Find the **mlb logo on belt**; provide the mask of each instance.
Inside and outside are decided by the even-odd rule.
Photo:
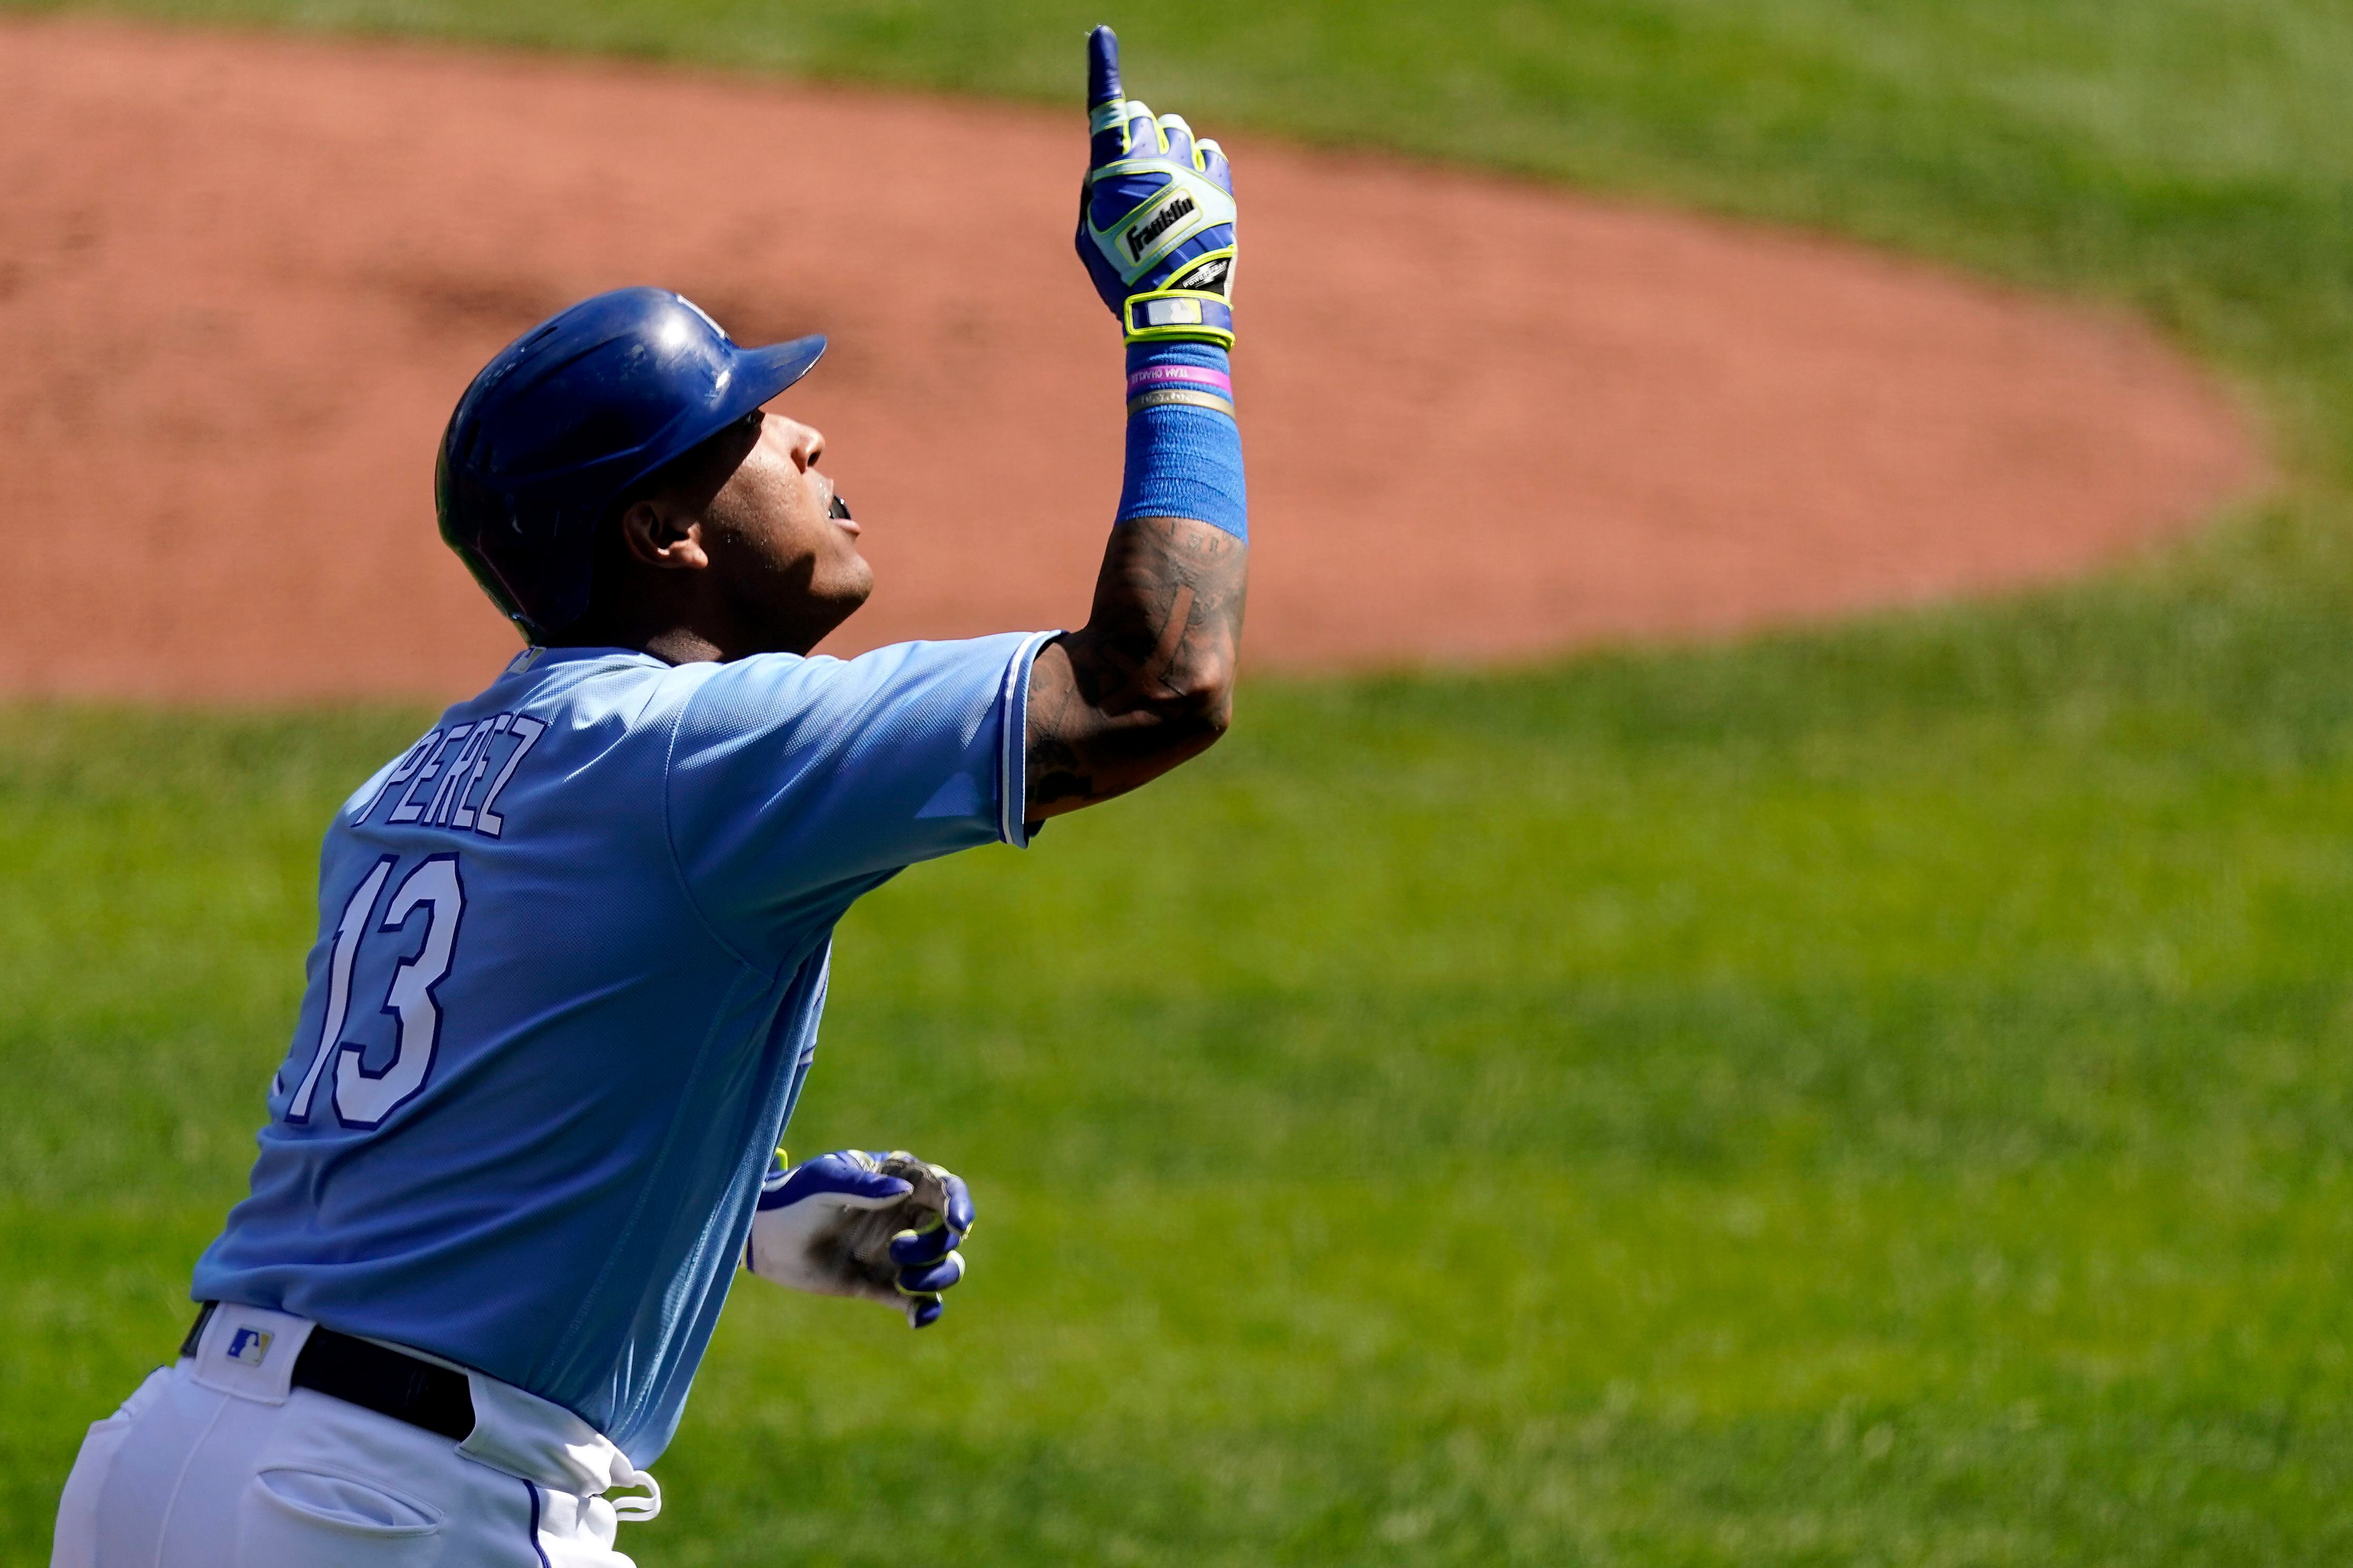
[[[263,1363],[273,1338],[272,1333],[250,1328],[239,1328],[232,1337],[226,1352],[229,1360],[251,1366],[259,1366]]]

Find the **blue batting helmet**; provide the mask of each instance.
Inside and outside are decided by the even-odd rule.
[[[773,398],[805,374],[826,348],[821,335],[754,349],[741,349],[700,309],[675,292],[640,286],[600,294],[559,312],[508,345],[480,372],[459,401],[441,443],[435,482],[440,532],[492,600],[535,642],[561,630],[586,611],[589,601],[596,530],[630,489]]]

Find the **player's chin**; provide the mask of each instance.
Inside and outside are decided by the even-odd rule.
[[[875,583],[871,566],[852,550],[845,561],[839,562],[812,583],[795,619],[799,623],[794,641],[805,650],[835,630],[868,601]]]
[[[837,625],[864,605],[873,593],[875,579],[871,565],[852,547],[828,584],[828,603],[838,611]]]

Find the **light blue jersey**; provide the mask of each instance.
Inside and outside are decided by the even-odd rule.
[[[675,667],[625,649],[531,650],[343,804],[322,847],[319,929],[294,1043],[272,1085],[250,1191],[195,1269],[193,1295],[275,1309],[439,1354],[571,1407],[646,1467],[670,1441],[744,1246],[762,1178],[812,1060],[834,925],[851,901],[911,863],[994,840],[1021,845],[1027,680],[1043,633],[889,647],[849,660],[777,655]]]

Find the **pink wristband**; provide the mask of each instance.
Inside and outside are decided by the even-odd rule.
[[[1231,416],[1234,412],[1230,377],[1227,373],[1200,365],[1177,363],[1145,366],[1127,374],[1128,412],[1132,415],[1148,408],[1174,405],[1186,405],[1208,408]]]
[[[1226,373],[1207,367],[1180,363],[1149,366],[1131,372],[1127,376],[1127,394],[1131,397],[1151,391],[1181,387],[1214,392],[1230,400],[1232,393],[1230,376]]]

